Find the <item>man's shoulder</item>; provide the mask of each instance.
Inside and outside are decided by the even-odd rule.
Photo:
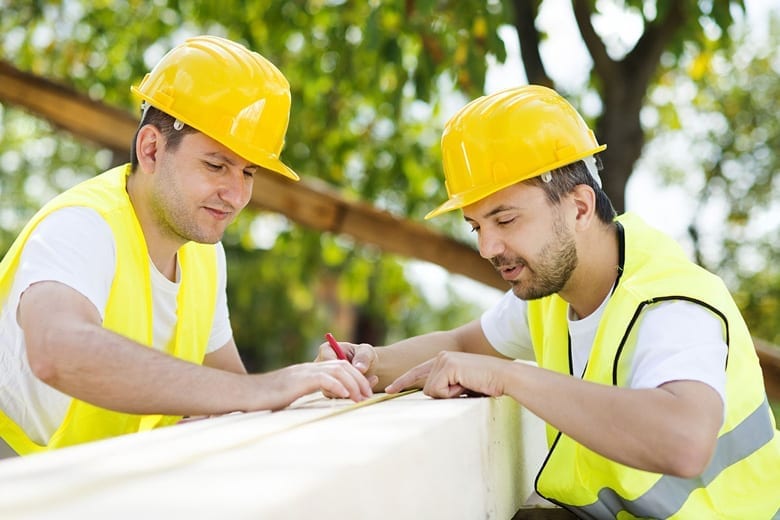
[[[63,207],[74,206],[84,206],[93,208],[100,213],[106,213],[115,209],[129,206],[130,202],[126,190],[126,178],[130,171],[130,165],[126,164],[114,168],[76,184],[53,199],[41,211],[53,211]]]
[[[80,236],[99,240],[103,238],[113,238],[110,227],[100,213],[93,208],[84,206],[67,206],[55,210],[45,216],[35,228],[32,235],[48,237],[53,240],[67,240],[71,237]]]

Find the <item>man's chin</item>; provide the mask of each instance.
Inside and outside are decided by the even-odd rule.
[[[201,233],[196,236],[192,236],[186,237],[191,242],[202,244],[209,244],[213,245],[221,241],[224,233]]]
[[[522,300],[526,301],[530,301],[540,299],[549,296],[553,293],[530,289],[521,285],[516,283],[512,283],[512,290],[515,296]]]
[[[518,284],[512,283],[512,291],[514,295],[518,298],[522,300],[529,300],[529,299],[526,294],[527,291],[523,290],[525,289]]]

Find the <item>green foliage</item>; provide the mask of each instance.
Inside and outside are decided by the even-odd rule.
[[[42,204],[61,191],[93,175],[97,169],[108,168],[112,155],[78,141],[71,136],[57,131],[46,121],[31,117],[16,108],[0,106],[0,202],[0,251],[4,251],[24,224]]]
[[[446,195],[440,170],[439,137],[448,109],[482,93],[488,55],[502,62],[507,53],[496,29],[513,21],[509,1],[461,2],[450,0],[407,0],[348,2],[337,0],[241,1],[191,0],[120,1],[0,0],[0,57],[23,69],[64,83],[110,104],[137,111],[129,90],[168,49],[188,36],[207,32],[239,40],[274,61],[290,80],[294,100],[283,159],[304,177],[323,179],[347,195],[418,220]],[[475,310],[452,293],[445,308],[433,307],[406,279],[403,260],[386,256],[342,238],[308,231],[277,216],[245,213],[224,238],[229,259],[231,317],[242,353],[259,369],[310,358],[324,331],[333,324],[343,339],[361,339],[364,332],[386,340],[456,324],[475,316]],[[771,50],[750,69],[727,59],[739,46],[718,50],[730,44],[734,7],[744,7],[744,1],[615,0],[611,2],[591,2],[593,12],[611,7],[639,14],[646,34],[654,31],[665,13],[681,5],[687,22],[667,46],[661,71],[687,66],[699,94],[696,103],[703,110],[722,114],[728,123],[702,139],[714,143],[713,154],[703,154],[707,182],[702,197],[721,195],[733,208],[728,219],[722,267],[732,266],[745,289],[741,299],[754,323],[774,323],[767,315],[776,307],[748,297],[778,284],[770,262],[748,273],[738,270],[749,246],[751,258],[777,258],[776,245],[769,235],[755,242],[743,232],[752,225],[757,211],[771,206],[778,134],[772,111],[778,92]],[[0,251],[37,207],[56,192],[123,159],[76,140],[13,108],[0,106]],[[679,105],[669,102],[659,107],[659,129],[686,128]],[[456,215],[447,215],[429,224],[462,238],[465,228]],[[342,305],[357,309],[356,325],[340,316]],[[680,77],[667,74],[659,77],[660,85],[680,83]],[[592,84],[614,84],[613,78],[591,76]]]
[[[292,225],[278,234],[271,249],[249,249],[240,245],[241,234],[240,225],[233,227],[224,240],[228,257],[228,296],[237,344],[244,346],[241,353],[248,367],[257,370],[315,358],[317,346],[322,342],[324,331],[331,330],[341,339],[359,342],[381,338],[389,342],[436,329],[451,328],[475,317],[478,309],[453,293],[449,294],[448,303],[442,308],[437,308],[421,296],[421,290],[407,282],[400,260],[351,243],[341,238],[304,229]],[[352,323],[366,320],[381,330],[370,330],[370,336],[360,336],[362,329]],[[353,307],[359,309],[355,319],[350,311]]]
[[[501,4],[422,0],[413,2],[267,1],[252,2],[187,0],[67,2],[56,1],[0,2],[0,55],[19,68],[62,82],[109,104],[138,110],[129,90],[168,49],[186,37],[207,32],[238,40],[272,60],[286,75],[292,87],[293,106],[283,159],[305,178],[318,177],[357,199],[367,200],[396,213],[419,218],[446,195],[440,175],[438,145],[442,120],[442,92],[461,92],[464,99],[482,93],[488,53],[503,61],[505,48],[495,32],[505,13]],[[325,331],[333,326],[342,339],[381,341],[450,326],[475,317],[478,310],[453,293],[444,308],[436,308],[406,281],[403,261],[341,238],[312,232],[280,218],[246,212],[225,237],[229,269],[229,303],[237,342],[249,364],[259,370],[311,358]],[[0,121],[0,195],[3,209],[0,224],[4,249],[23,223],[42,202],[79,180],[103,170],[114,160],[108,153],[87,146],[18,111],[6,107]]]
[[[780,20],[776,17],[769,21],[767,42],[756,42],[750,33],[735,33],[727,46],[689,54],[684,62],[685,67],[667,75],[656,90],[656,98],[668,100],[658,108],[664,128],[672,121],[680,127],[680,138],[688,140],[689,158],[671,157],[662,165],[670,182],[690,184],[695,176],[700,175],[698,194],[693,195],[698,211],[692,226],[700,241],[697,255],[705,266],[722,275],[730,285],[754,335],[775,343],[780,343],[780,269],[776,260],[780,255],[778,240],[780,180],[780,125],[774,109],[780,96],[780,84],[777,80],[780,55]],[[700,215],[713,215],[722,214],[717,221]],[[673,92],[686,92],[685,97],[674,97]],[[691,162],[697,166],[694,171],[687,167]]]

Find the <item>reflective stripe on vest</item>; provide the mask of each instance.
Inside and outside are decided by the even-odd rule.
[[[780,507],[780,435],[774,429],[774,420],[767,406],[761,371],[749,331],[723,281],[691,263],[675,243],[630,214],[619,217],[617,229],[625,229],[624,235],[618,234],[620,249],[624,251],[621,275],[599,325],[583,379],[595,383],[625,387],[636,348],[640,315],[652,305],[668,300],[687,300],[702,305],[723,320],[723,331],[728,350],[724,423],[720,428],[713,458],[703,474],[689,480],[633,468],[602,456],[548,425],[549,453],[537,476],[535,488],[541,496],[580,514],[584,518],[615,518],[644,517],[680,519],[697,518],[771,519]],[[528,302],[528,323],[538,364],[544,368],[571,375],[566,316],[569,305],[555,294],[549,297]]]
[[[586,518],[614,518],[620,511],[626,511],[637,517],[665,518],[671,516],[680,509],[694,490],[709,485],[723,470],[746,457],[772,440],[774,436],[774,429],[769,418],[772,413],[766,400],[736,427],[719,438],[713,458],[705,471],[698,478],[688,479],[664,475],[644,494],[633,500],[626,500],[611,488],[603,488],[598,493],[598,501],[590,505],[578,507],[567,506]]]

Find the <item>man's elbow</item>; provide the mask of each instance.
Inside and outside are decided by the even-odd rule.
[[[27,357],[30,369],[34,376],[43,382],[50,386],[55,386],[58,376],[58,370],[53,358],[48,352],[45,341],[39,341],[32,343],[28,343],[27,348]]]
[[[694,478],[701,476],[709,465],[714,453],[717,442],[717,438],[700,438],[688,439],[679,443],[678,448],[672,452],[667,464],[667,469],[664,473],[674,476],[687,479]]]

